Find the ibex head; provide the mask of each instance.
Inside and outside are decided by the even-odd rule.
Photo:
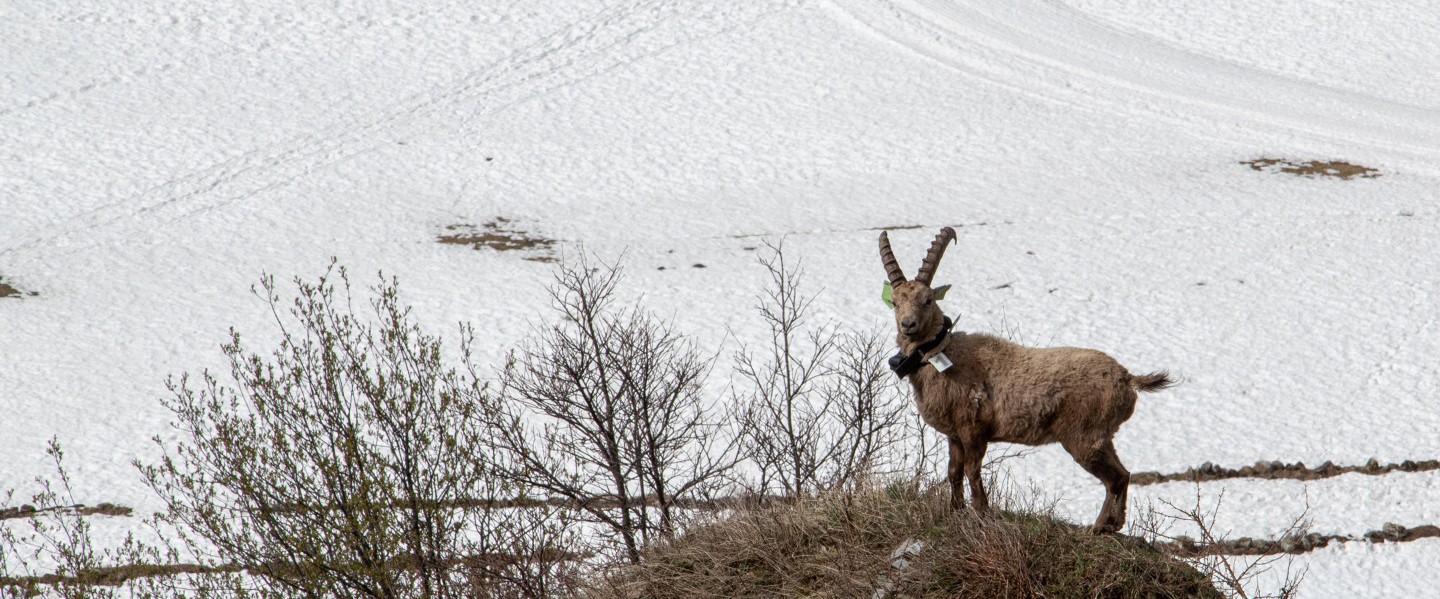
[[[897,327],[900,334],[915,341],[920,341],[934,335],[942,326],[944,314],[935,302],[944,297],[950,286],[946,285],[936,288],[931,287],[932,280],[945,249],[957,237],[953,228],[945,227],[937,235],[920,267],[914,280],[907,280],[894,256],[886,232],[881,232],[879,240],[881,257],[888,277],[886,301],[894,308]]]

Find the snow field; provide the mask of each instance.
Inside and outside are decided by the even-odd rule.
[[[715,349],[762,339],[751,297],[765,284],[752,247],[784,237],[787,253],[804,261],[817,313],[861,330],[886,326],[875,228],[919,226],[890,233],[903,266],[912,272],[938,226],[960,231],[935,281],[956,285],[945,305],[962,329],[1003,333],[1025,343],[1097,347],[1137,372],[1169,368],[1187,381],[1175,390],[1144,397],[1116,441],[1130,470],[1178,471],[1208,461],[1233,468],[1263,459],[1350,464],[1432,458],[1440,454],[1436,317],[1440,113],[1427,101],[1434,56],[1424,6],[1368,6],[1344,22],[1284,0],[1198,9],[1150,3],[985,3],[863,0],[753,2],[733,7],[683,1],[343,3],[326,9],[275,3],[9,3],[0,14],[0,220],[0,276],[37,297],[0,299],[0,489],[25,490],[47,467],[40,450],[52,435],[65,445],[79,501],[158,509],[129,463],[155,457],[150,437],[174,438],[159,399],[165,376],[220,366],[219,344],[233,325],[259,350],[275,337],[264,305],[247,291],[262,272],[313,277],[336,255],[362,289],[379,269],[395,276],[427,329],[447,335],[461,319],[477,326],[481,364],[492,364],[546,312],[549,264],[434,242],[447,226],[509,218],[517,229],[560,242],[556,254],[584,250],[625,258],[627,292]],[[1226,489],[1221,521],[1238,535],[1271,535],[1310,502],[1316,531],[1358,535],[1387,523],[1435,523],[1435,472],[1311,481],[1228,480],[1201,484],[1206,499]],[[1345,544],[1308,555],[1307,598],[1419,591],[1436,542]],[[1055,447],[1015,463],[1014,475],[1057,495],[1068,518],[1092,521],[1101,488]],[[1258,172],[1238,163],[1260,157],[1349,160],[1381,170],[1381,178],[1344,181]],[[1193,485],[1132,487],[1132,511],[1146,498],[1193,499]],[[121,538],[129,519],[95,518],[107,538]]]

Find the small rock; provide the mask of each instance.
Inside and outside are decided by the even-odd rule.
[[[908,568],[909,560],[920,553],[925,548],[925,543],[921,541],[912,539],[906,539],[891,555],[892,566],[898,569]]]
[[[701,263],[696,263],[692,265],[692,268],[706,268],[706,265],[705,265]]]
[[[1381,470],[1381,466],[1377,458],[1372,457],[1365,463],[1364,470],[1367,472],[1378,472]]]
[[[1279,544],[1282,552],[1287,553],[1295,553],[1299,546],[1298,540],[1295,536],[1287,535],[1279,540]]]
[[[1389,538],[1397,541],[1405,538],[1408,534],[1408,529],[1401,525],[1391,522],[1387,522],[1382,527],[1381,531]]]
[[[1412,460],[1404,460],[1400,465],[1400,470],[1407,472],[1412,472],[1417,470],[1417,464]]]

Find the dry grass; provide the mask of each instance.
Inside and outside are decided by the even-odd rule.
[[[1328,461],[1316,467],[1307,467],[1302,462],[1288,463],[1260,460],[1253,465],[1236,468],[1221,467],[1208,462],[1198,467],[1193,467],[1177,473],[1142,472],[1132,473],[1131,485],[1148,485],[1176,481],[1200,482],[1236,478],[1315,480],[1353,473],[1377,476],[1395,472],[1419,472],[1440,470],[1440,460],[1408,460],[1398,463],[1381,464],[1377,459],[1373,458],[1363,465],[1341,466]]]
[[[523,231],[514,230],[509,219],[498,217],[479,227],[466,224],[458,224],[445,227],[445,232],[436,238],[439,243],[450,245],[465,245],[477,250],[488,249],[499,251],[527,251],[531,254],[523,259],[540,262],[554,262],[554,258],[547,253],[535,253],[549,251],[555,245],[555,240],[534,236]]]
[[[1240,162],[1257,171],[1276,171],[1298,176],[1313,177],[1329,177],[1347,180],[1357,178],[1376,178],[1381,175],[1377,169],[1340,161],[1319,161],[1295,162],[1283,159],[1263,157],[1257,159]]]
[[[30,518],[42,513],[56,511],[71,511],[80,516],[99,515],[122,517],[131,516],[133,512],[132,508],[109,503],[101,503],[94,506],[86,506],[81,504],[40,508],[28,504],[15,507],[0,507],[0,520],[19,518]]]
[[[17,297],[21,297],[25,295],[22,291],[4,281],[2,276],[0,278],[0,298]],[[33,296],[38,294],[34,292],[27,294]]]
[[[696,527],[671,542],[646,551],[644,563],[613,572],[596,597],[867,597],[871,596],[1009,598],[1036,597],[1221,597],[1206,577],[1189,566],[1161,554],[1139,539],[1125,536],[1100,536],[1045,514],[1006,512],[986,518],[948,510],[948,493],[938,487],[921,491],[910,485],[898,484],[857,494],[735,512],[709,525]]]

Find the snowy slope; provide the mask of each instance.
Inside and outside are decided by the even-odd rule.
[[[324,8],[278,2],[144,3],[116,0],[104,3],[9,2],[0,8],[0,276],[36,297],[0,298],[0,488],[22,488],[43,469],[43,440],[57,435],[68,449],[81,500],[155,509],[128,462],[154,454],[149,437],[172,435],[159,399],[166,375],[216,366],[228,326],[261,343],[271,335],[264,306],[247,291],[261,273],[314,276],[336,255],[365,281],[378,269],[394,275],[426,324],[442,332],[467,319],[486,337],[480,358],[491,363],[544,312],[548,265],[505,253],[435,243],[447,226],[509,219],[513,229],[613,256],[626,251],[630,288],[712,346],[760,334],[748,298],[764,284],[751,247],[780,236],[805,262],[819,312],[863,328],[885,326],[875,227],[921,226],[890,233],[903,263],[912,269],[938,226],[961,231],[937,278],[957,285],[946,307],[964,329],[1003,333],[1026,343],[1099,347],[1139,372],[1168,367],[1187,379],[1177,390],[1145,398],[1116,441],[1130,470],[1172,472],[1207,461],[1235,467],[1263,459],[1350,464],[1440,457],[1439,211],[1440,109],[1434,102],[1433,8],[1424,3],[1345,6],[1311,12],[1296,0],[1181,8],[1158,2],[858,0],[709,3],[695,1],[343,2]],[[1223,489],[1235,533],[1268,536],[1302,509],[1305,487],[1319,532],[1360,535],[1389,521],[1410,525],[1439,522],[1435,473],[1344,476],[1310,483],[1237,480],[1202,484],[1207,498]],[[1376,576],[1396,591],[1427,588],[1420,565],[1440,555],[1434,539],[1391,548],[1350,543],[1311,555],[1306,597],[1352,596]],[[1075,520],[1093,519],[1101,488],[1054,447],[1013,465],[1015,475],[1052,491]],[[1239,164],[1260,157],[1348,160],[1381,170],[1374,179],[1302,178]],[[1193,499],[1193,485],[1135,487],[1132,498]]]

